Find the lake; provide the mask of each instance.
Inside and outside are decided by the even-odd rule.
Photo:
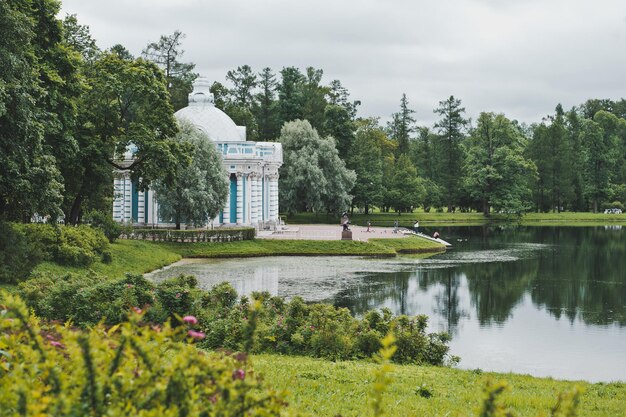
[[[149,275],[157,281],[182,273],[197,275],[201,287],[206,288],[225,280],[231,282],[241,295],[261,290],[290,298],[297,295],[308,301],[321,301],[348,308],[357,316],[370,309],[387,307],[397,314],[426,314],[430,316],[430,331],[448,331],[452,336],[451,353],[461,357],[459,368],[521,373],[565,379],[582,379],[590,381],[626,381],[626,257],[625,230],[618,226],[596,227],[551,227],[479,226],[475,227],[436,227],[442,237],[454,245],[454,249],[444,254],[427,257],[405,256],[389,259],[374,259],[354,257],[280,257],[213,260],[189,260]],[[424,232],[431,233],[436,230],[425,228]]]

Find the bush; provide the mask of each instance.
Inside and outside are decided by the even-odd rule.
[[[27,278],[38,261],[37,259],[30,255],[28,240],[24,232],[10,223],[0,222],[0,283],[15,283]]]
[[[111,243],[115,242],[119,238],[123,231],[122,225],[114,220],[111,213],[109,212],[106,213],[94,210],[88,213],[85,217],[86,222],[90,224],[93,227],[101,230],[109,241]]]
[[[0,351],[3,355],[0,370],[0,415],[43,415],[66,416],[101,415],[114,416],[278,416],[283,415],[286,404],[279,395],[267,388],[248,366],[244,356],[232,356],[221,353],[208,353],[197,350],[191,343],[185,326],[174,329],[167,324],[153,329],[143,323],[142,314],[131,314],[128,321],[118,327],[107,329],[100,325],[88,331],[80,332],[58,325],[52,325],[42,328],[36,318],[29,315],[22,301],[2,291],[0,297],[3,318],[0,322]],[[201,338],[200,333],[190,333]]]
[[[255,239],[256,231],[254,228],[234,228],[232,229],[200,230],[182,230],[160,229],[129,229],[130,233],[125,236],[129,239],[134,239],[167,242],[224,242],[250,240]]]
[[[94,262],[101,257],[103,252],[108,249],[109,243],[101,230],[92,228],[88,226],[83,225],[75,227],[67,226],[60,228],[61,232],[58,245],[56,251],[55,261],[63,265],[80,266],[87,266]]]

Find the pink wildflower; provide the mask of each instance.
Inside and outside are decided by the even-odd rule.
[[[132,308],[134,312],[138,314],[142,314],[142,310],[141,309],[137,307],[134,307]]]
[[[232,379],[235,380],[244,380],[245,376],[245,371],[242,369],[238,369],[234,371],[233,370]]]
[[[126,288],[133,288],[133,284],[127,283],[126,286]]]
[[[182,319],[185,323],[192,324],[194,325],[198,323],[198,321],[196,317],[190,315],[183,317],[183,319]]]
[[[189,330],[188,333],[189,336],[195,339],[201,339],[205,338],[205,333],[193,330]]]
[[[181,294],[180,293],[176,293],[175,296],[175,298],[179,299],[181,296]]]
[[[55,341],[50,341],[50,345],[61,349],[65,349],[65,347],[61,342]]]

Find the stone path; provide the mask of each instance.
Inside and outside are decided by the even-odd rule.
[[[287,229],[280,233],[265,231],[259,231],[256,238],[267,239],[288,239],[311,240],[341,240],[341,235],[342,227],[339,225],[287,225]],[[371,238],[402,238],[407,236],[402,233],[393,233],[393,227],[371,227],[368,233],[366,227],[351,225],[350,229],[353,233],[353,240],[360,241],[366,241]]]

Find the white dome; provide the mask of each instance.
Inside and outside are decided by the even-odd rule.
[[[189,106],[181,109],[175,113],[175,117],[180,120],[183,119],[189,121],[209,136],[210,139],[215,142],[236,142],[245,141],[245,127],[238,127],[229,116],[213,105],[213,97],[209,90],[209,84],[207,80],[203,78],[198,78],[194,83],[192,92],[189,96]]]

